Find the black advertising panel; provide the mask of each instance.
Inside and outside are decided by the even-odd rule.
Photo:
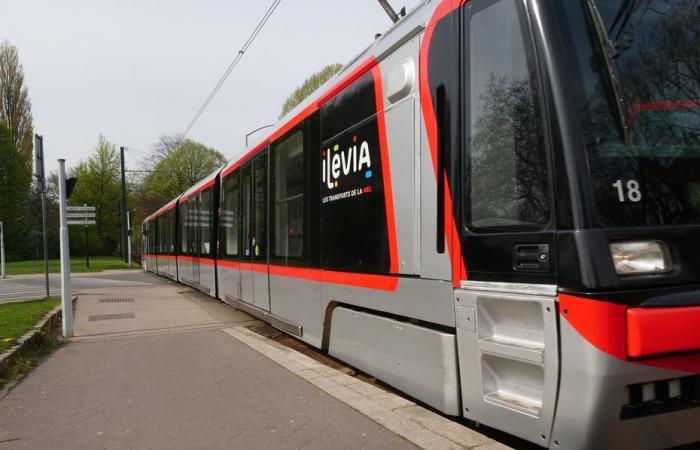
[[[390,264],[379,137],[376,116],[325,142],[320,152],[321,166],[321,251],[323,267],[334,269],[368,272],[388,272]]]

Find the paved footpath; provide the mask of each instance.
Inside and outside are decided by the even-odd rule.
[[[145,448],[155,449],[226,448],[261,449],[400,449],[417,448],[404,438],[415,430],[398,430],[343,402],[318,378],[293,373],[292,369],[302,363],[313,369],[315,364],[299,360],[290,365],[279,358],[287,357],[285,351],[271,349],[264,338],[252,334],[243,326],[257,323],[249,316],[184,286],[141,272],[105,276],[91,289],[84,289],[78,300],[75,324],[76,339],[57,351],[10,391],[0,395],[0,449],[44,449]],[[502,447],[464,427],[457,426],[478,436],[473,446],[483,450]],[[436,448],[462,448],[448,440],[438,439]],[[427,411],[414,405],[406,408],[426,420]],[[432,447],[430,437],[421,429],[424,447]],[[380,417],[396,421],[392,411],[386,408]],[[331,369],[324,366],[315,370],[322,374]],[[398,426],[406,428],[407,420],[402,420]]]

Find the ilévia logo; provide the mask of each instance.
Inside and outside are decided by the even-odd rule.
[[[364,179],[370,179],[373,175],[368,141],[362,141],[358,148],[357,140],[357,136],[352,136],[353,145],[345,151],[340,150],[340,146],[337,144],[322,151],[322,180],[329,189],[338,188],[341,175],[345,176],[359,172],[364,171]]]

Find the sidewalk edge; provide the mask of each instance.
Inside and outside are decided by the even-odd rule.
[[[389,430],[423,449],[466,449],[493,450],[509,448],[471,429],[439,415],[407,399],[381,389],[323,364],[299,352],[260,335],[242,326],[222,329],[223,331],[300,377]]]
[[[62,305],[59,304],[42,318],[33,328],[18,339],[17,343],[7,350],[0,354],[0,371],[9,367],[15,359],[23,354],[31,348],[38,337],[40,333],[47,333],[57,325],[62,320]],[[75,308],[78,296],[73,296],[72,301],[73,308]]]

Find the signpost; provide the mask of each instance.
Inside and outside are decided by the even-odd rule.
[[[131,226],[131,215],[129,211],[127,211],[127,237],[128,241],[127,241],[128,263],[128,267],[131,268],[132,254],[132,248],[131,237],[132,233]]]
[[[48,257],[47,232],[47,207],[46,192],[45,173],[44,162],[43,141],[43,137],[35,133],[34,151],[35,149],[34,175],[37,180],[37,188],[41,194],[42,206],[42,231],[45,281],[46,297],[49,297],[49,280]]]
[[[4,242],[4,226],[3,222],[0,222],[0,277],[5,279],[6,275],[5,259]]]
[[[67,206],[67,225],[83,225],[85,232],[85,246],[86,266],[88,270],[90,269],[89,256],[89,249],[88,226],[96,224],[96,207],[85,204],[82,206]]]

